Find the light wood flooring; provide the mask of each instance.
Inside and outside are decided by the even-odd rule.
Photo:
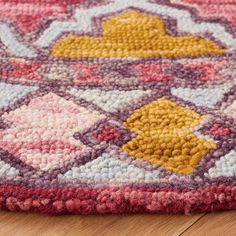
[[[93,216],[66,215],[62,216],[51,216],[38,214],[22,213],[0,212],[0,236],[181,236],[236,236],[236,211],[229,211],[227,212],[204,214],[199,214],[191,216],[175,215],[176,216],[164,215],[115,215]]]

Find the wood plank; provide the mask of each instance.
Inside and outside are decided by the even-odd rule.
[[[226,212],[214,213],[208,214],[203,217],[187,230],[183,233],[182,232],[181,236],[229,236],[235,236],[236,234],[236,211],[230,211]]]
[[[121,236],[125,235],[146,236],[144,235],[153,236],[159,235],[162,236],[176,236],[178,235],[189,227],[203,215],[201,214],[192,216],[174,215],[176,216],[164,215],[115,215],[93,216],[66,215],[62,216],[53,216],[25,213],[20,213],[0,212],[0,235],[23,236],[68,236],[72,235],[95,236]]]

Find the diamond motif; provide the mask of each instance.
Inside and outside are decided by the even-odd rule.
[[[144,91],[140,90],[122,91],[118,90],[106,91],[98,89],[85,90],[81,90],[71,89],[71,94],[86,100],[95,104],[101,108],[105,111],[110,112],[114,112],[120,109],[130,104],[128,103],[133,103],[146,95],[148,95],[152,92],[150,90]]]
[[[194,127],[199,125],[203,119],[203,117],[193,111],[180,106],[173,102],[164,98],[160,98],[139,109],[135,110],[131,116],[126,120],[125,124],[129,130],[139,134],[135,138],[122,146],[123,151],[127,152],[132,156],[144,159],[154,164],[162,165],[168,170],[183,174],[188,174],[192,172],[199,161],[208,151],[216,147],[215,143],[198,137],[191,131]]]
[[[152,171],[154,172],[144,170],[144,169],[137,167],[130,163],[119,160],[107,153],[104,153],[98,158],[79,167],[74,167],[63,175],[64,176],[60,175],[59,178],[62,181],[70,182],[76,179],[86,183],[93,184],[93,183],[100,184],[113,184],[117,185],[131,183],[147,183],[158,182],[159,178],[159,170]]]
[[[80,141],[73,138],[74,132],[81,132],[91,126],[105,117],[105,116],[96,111],[92,111],[86,108],[79,106],[71,101],[68,101],[52,93],[32,99],[28,105],[24,105],[17,109],[9,113],[5,113],[3,116],[4,121],[10,124],[10,128],[0,132],[0,147],[9,152],[26,163],[37,169],[46,171],[64,165],[64,162],[70,161],[80,157],[81,153],[87,149]]]

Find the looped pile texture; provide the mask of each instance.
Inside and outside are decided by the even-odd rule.
[[[236,209],[236,10],[236,0],[103,0],[99,1],[83,0],[0,0],[0,209],[14,211],[27,211],[49,213],[68,213],[91,214],[114,213],[182,213],[186,214],[231,209]]]

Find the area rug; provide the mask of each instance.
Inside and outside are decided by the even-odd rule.
[[[236,0],[70,0],[0,0],[0,209],[14,211],[26,211],[55,214],[69,213],[86,214],[125,213],[175,213],[188,214],[223,210],[236,209],[236,16]]]

